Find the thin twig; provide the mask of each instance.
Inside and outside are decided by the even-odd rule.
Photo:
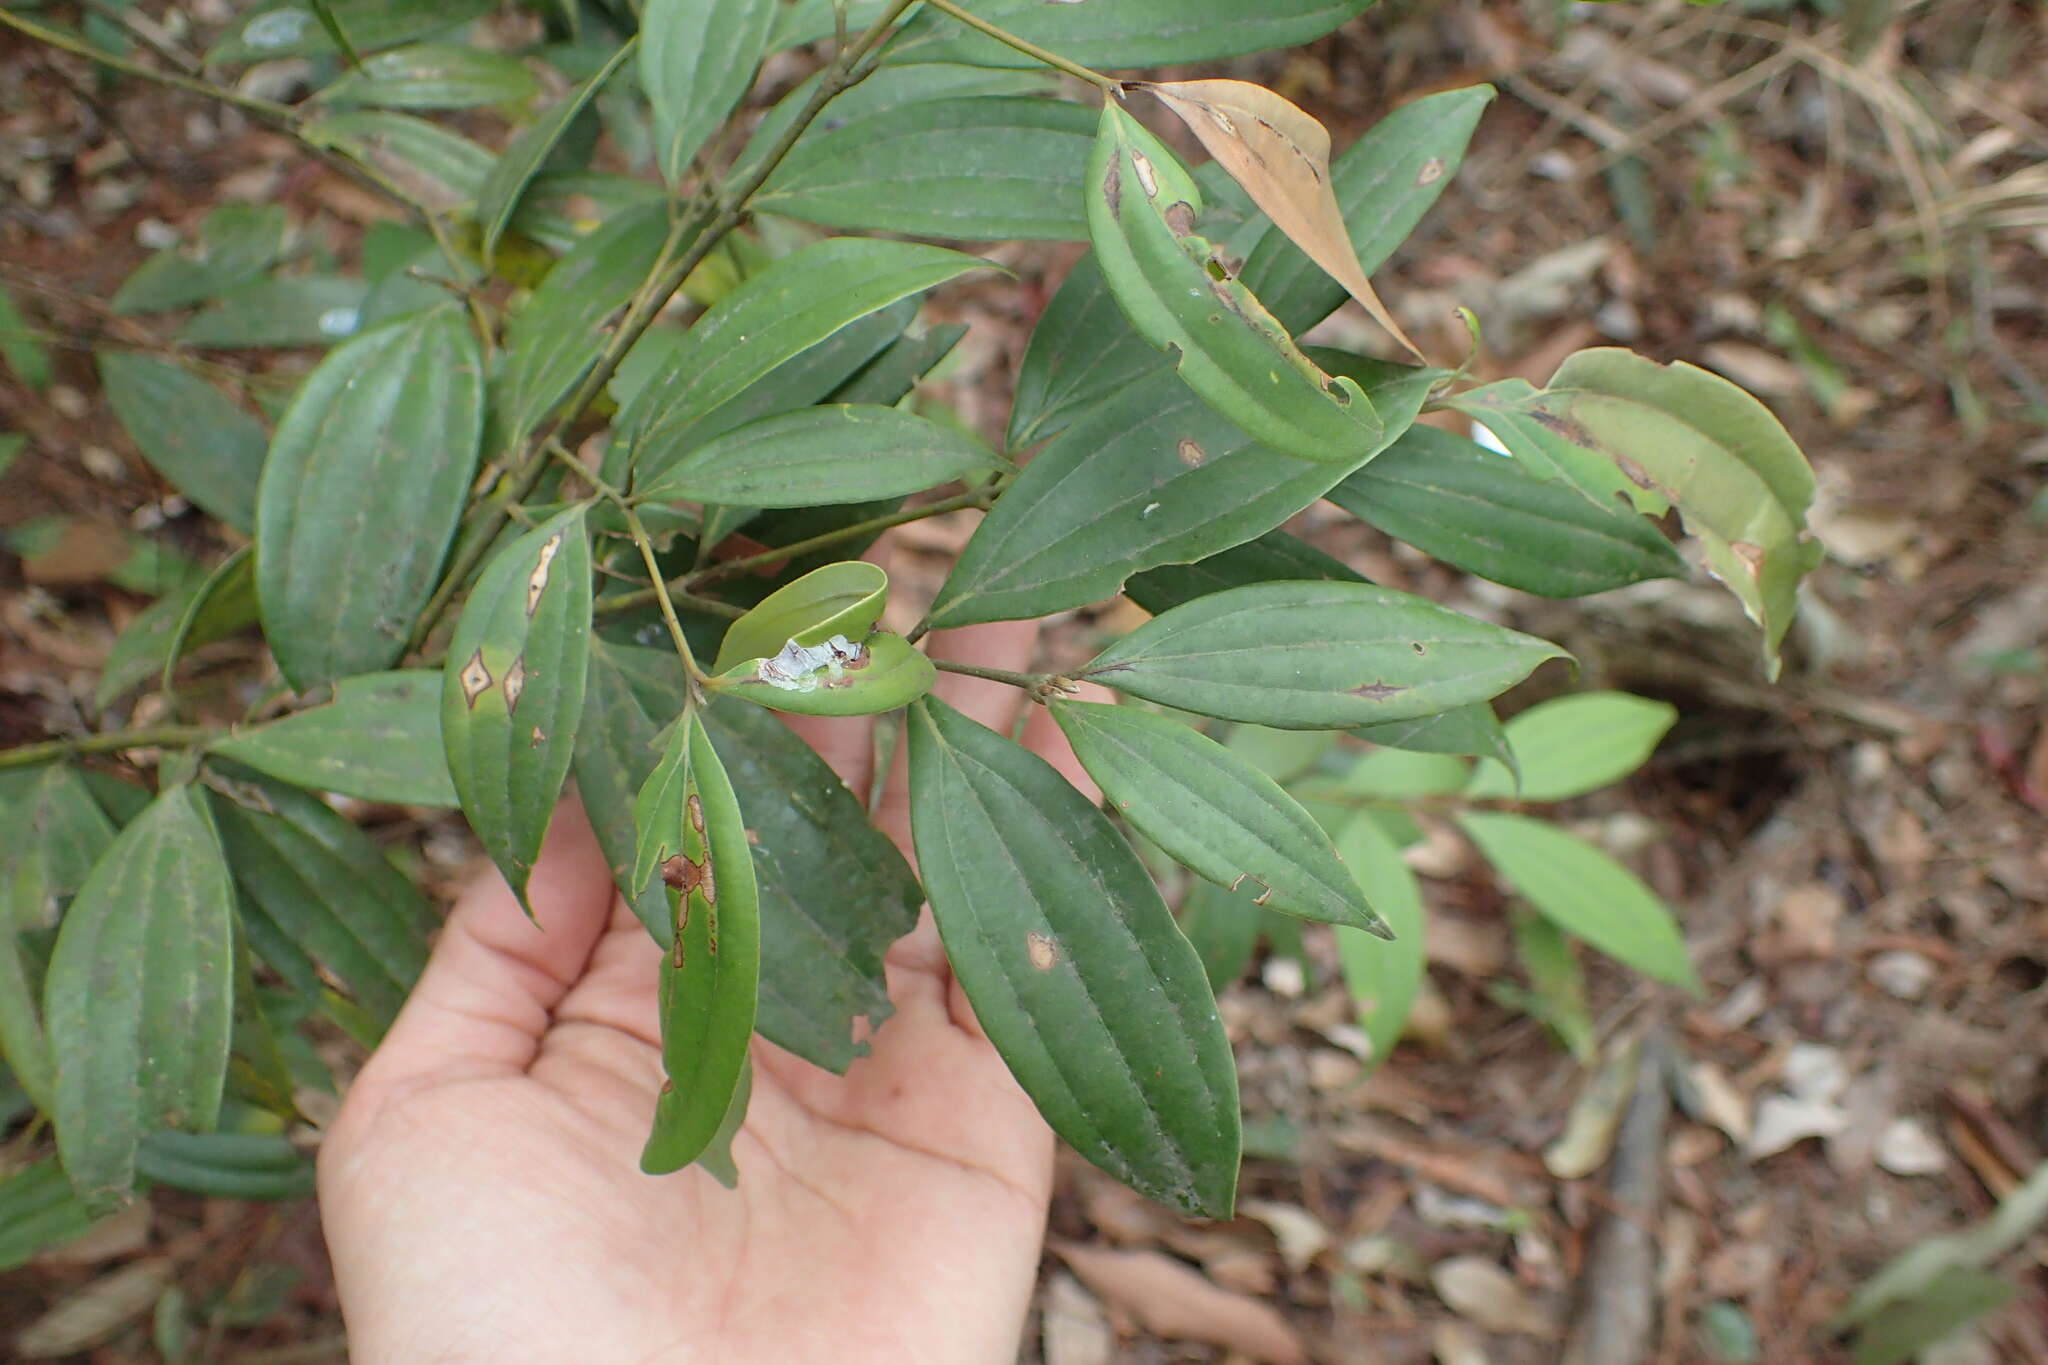
[[[949,0],[926,0],[931,6],[995,40],[1046,65],[1067,73],[1096,86],[1113,95],[1121,96],[1123,88],[1122,82],[1062,57],[963,10]]]
[[[175,725],[122,730],[34,743],[0,751],[0,769],[18,768],[74,756],[110,753],[139,748],[183,748],[204,742],[220,732],[203,726]]]
[[[99,49],[61,30],[44,25],[9,9],[0,9],[0,23],[42,43],[114,70],[226,103],[289,131],[296,131],[297,115],[289,106],[252,96],[178,73],[161,71]]]

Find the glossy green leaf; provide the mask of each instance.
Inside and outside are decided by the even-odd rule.
[[[46,1017],[55,1071],[54,1115],[64,1168],[88,1203],[99,1206],[121,1202],[134,1191],[136,1150],[144,1133],[162,1127],[208,1128],[219,1111],[227,1065],[232,1009],[232,888],[217,833],[200,795],[189,786],[169,788],[117,838],[74,900],[60,928],[45,985]]]
[[[1241,1149],[1235,1067],[1201,961],[1175,925],[1145,869],[1104,816],[1045,761],[930,697],[912,707],[908,723],[912,825],[920,868],[949,960],[987,1035],[1047,1121],[1077,1152],[1131,1187],[1189,1214],[1227,1218],[1233,1205]]]
[[[768,596],[726,630],[712,671],[722,674],[743,661],[775,657],[792,641],[803,646],[816,646],[836,635],[862,640],[874,629],[888,600],[888,574],[875,564],[854,560],[828,565],[805,575]]]
[[[1319,826],[1278,784],[1228,749],[1183,722],[1134,708],[1058,699],[1049,707],[1081,763],[1119,814],[1181,864],[1210,881],[1235,889],[1249,879],[1264,888],[1254,903],[1304,918],[1386,933],[1385,928]]]
[[[494,392],[500,417],[514,441],[537,428],[590,369],[619,316],[656,266],[671,231],[667,204],[625,210],[606,221],[553,266],[507,327],[504,379]]]
[[[179,331],[178,340],[193,346],[223,348],[324,346],[348,339],[360,329],[367,289],[363,281],[338,276],[312,275],[268,278],[218,295],[215,306],[194,316]]]
[[[530,70],[517,57],[473,47],[444,44],[418,44],[370,56],[359,67],[345,72],[316,94],[317,101],[334,106],[368,105],[402,109],[450,109],[523,102],[536,94],[540,86]]]
[[[182,494],[228,526],[246,533],[254,526],[258,484],[270,438],[260,422],[210,384],[170,361],[138,353],[99,351],[95,355],[105,393],[117,417],[147,461]]]
[[[653,108],[655,164],[668,184],[679,185],[689,178],[695,159],[707,140],[724,123],[754,81],[777,12],[777,0],[648,0],[642,21],[638,75]]]
[[[1559,801],[1602,788],[1637,770],[1649,757],[1677,717],[1677,709],[1666,703],[1618,692],[1590,692],[1563,697],[1534,706],[1509,722],[1504,732],[1522,771],[1519,791],[1509,771],[1497,762],[1483,763],[1475,772],[1465,795],[1477,798],[1517,798],[1527,801]]]
[[[1278,530],[1189,564],[1161,566],[1130,578],[1123,591],[1134,603],[1156,615],[1208,594],[1275,580],[1364,582],[1368,580],[1348,566],[1285,531]]]
[[[1223,250],[1195,230],[1202,199],[1195,182],[1167,147],[1112,103],[1105,106],[1085,192],[1091,242],[1109,288],[1132,327],[1155,348],[1179,353],[1174,363],[1182,380],[1222,416],[1276,449],[1308,461],[1353,465],[1386,444],[1387,424],[1355,380],[1326,372],[1297,346],[1285,328],[1234,275]]]
[[[1234,892],[1208,880],[1194,879],[1178,915],[1178,926],[1201,960],[1212,991],[1220,993],[1243,975],[1257,946],[1263,913],[1251,902],[1263,890],[1255,884],[1244,885]]]
[[[211,746],[211,751],[293,784],[386,803],[452,807],[460,803],[447,769],[440,722],[441,674],[435,670],[409,670],[361,675],[336,682],[332,700],[270,722],[244,729]]]
[[[95,706],[102,710],[138,683],[154,680],[185,653],[254,625],[257,618],[253,555],[244,546],[198,582],[167,595],[137,614],[115,639],[95,689]]]
[[[753,859],[745,821],[723,765],[703,727],[687,714],[671,738],[670,754],[650,780],[650,789],[667,794],[641,810],[643,844],[651,837],[662,850],[660,869],[675,916],[671,948],[664,954],[660,990],[664,1071],[668,1077],[658,1098],[654,1128],[642,1156],[642,1168],[652,1173],[672,1172],[698,1159],[716,1138],[734,1098],[746,1062],[756,1014],[761,950],[760,910]]]
[[[492,165],[475,192],[475,216],[481,236],[481,254],[490,261],[527,188],[602,87],[634,52],[639,40],[630,39],[620,46],[599,70],[519,132]]]
[[[1497,759],[1513,770],[1517,761],[1507,743],[1504,731],[1491,706],[1482,701],[1420,717],[1356,728],[1350,732],[1353,737],[1386,747],[1426,753],[1470,755]]]
[[[110,302],[115,312],[132,314],[185,308],[255,279],[281,256],[289,223],[283,205],[227,204],[210,212],[199,228],[196,241],[190,249],[170,248],[155,253],[125,280]]]
[[[78,1196],[57,1158],[50,1158],[21,1167],[0,1178],[0,1273],[22,1266],[43,1251],[71,1239],[86,1231],[94,1221],[94,1211]]]
[[[463,311],[450,305],[367,333],[337,348],[306,378],[278,426],[259,486],[256,533],[258,591],[266,637],[287,680],[300,690],[334,679],[388,667],[401,657],[416,618],[430,596],[468,493],[483,431],[483,356]]]
[[[1041,616],[1111,597],[1134,575],[1163,565],[1198,562],[1270,531],[1315,502],[1347,471],[1345,465],[1302,461],[1256,442],[1194,395],[1169,372],[1153,376],[1099,406],[1063,431],[1030,462],[983,519],[933,603],[930,619],[934,627]],[[1413,420],[1436,373],[1322,353],[1332,366],[1341,363],[1371,389],[1390,423]]]
[[[799,714],[833,716],[871,715],[900,708],[931,691],[936,672],[929,658],[896,634],[876,633],[858,639],[836,634],[811,647],[792,641],[773,657],[752,659],[706,681],[706,688],[774,710]]]
[[[749,279],[719,301],[691,328],[671,367],[640,391],[620,416],[614,440],[626,444],[642,480],[659,474],[664,464],[683,455],[677,437],[779,365],[829,337],[850,322],[986,264],[971,256],[921,244],[857,238],[836,238],[797,250]]]
[[[983,97],[924,100],[848,119],[800,143],[752,202],[755,208],[830,227],[886,230],[959,240],[1086,239],[1087,229],[1081,193],[1082,178],[1095,125],[1094,115],[1077,105],[1050,99]]]
[[[115,837],[116,827],[96,800],[83,772],[67,764],[52,764],[30,773],[19,794],[0,809],[10,836],[0,854],[0,932],[53,928],[57,924],[62,902],[77,892]]]
[[[380,1029],[391,1022],[426,964],[429,932],[437,925],[435,914],[416,888],[352,822],[323,801],[293,786],[261,779],[238,768],[218,768],[209,779],[215,790],[213,809],[242,897],[243,912],[254,947],[284,941],[339,982]]]
[[[491,12],[491,0],[327,0],[331,17],[358,55],[395,47],[464,25]],[[207,54],[208,64],[259,62],[286,57],[334,54],[337,47],[308,0],[275,0],[251,10],[232,33],[214,46]]]
[[[1506,882],[1534,908],[1568,932],[1640,972],[1699,994],[1702,990],[1670,908],[1634,874],[1605,853],[1547,823],[1514,814],[1470,811],[1459,814],[1457,821]]]
[[[1585,596],[1653,578],[1685,576],[1685,561],[1654,525],[1619,501],[1594,504],[1563,485],[1536,479],[1510,460],[1440,427],[1414,426],[1381,455],[1334,487],[1327,499],[1359,519],[1455,567],[1520,590],[1555,598]]]
[[[273,1201],[305,1199],[313,1195],[315,1172],[312,1158],[281,1134],[220,1132],[194,1134],[160,1130],[144,1137],[137,1154],[137,1173],[153,1183],[213,1197]]]
[[[450,773],[471,826],[523,905],[526,885],[568,773],[583,709],[591,633],[592,565],[582,506],[558,515],[498,550],[485,566],[452,635],[442,675],[441,728]]]
[[[1360,1023],[1370,1040],[1375,1063],[1384,1062],[1398,1043],[1424,976],[1426,961],[1426,912],[1419,884],[1395,843],[1370,815],[1359,815],[1340,828],[1335,846],[1393,932],[1391,942],[1353,929],[1338,929],[1337,944],[1346,985],[1358,1006]]]
[[[968,432],[893,408],[874,405],[828,404],[760,419],[692,449],[643,482],[636,495],[649,500],[685,499],[714,504],[791,507],[854,502],[901,496],[1003,466],[1004,462]]]
[[[1270,583],[1213,594],[1157,617],[1098,655],[1078,675],[1175,709],[1291,729],[1333,729],[1421,715],[1491,697],[1520,681],[1545,659],[1570,657],[1549,642],[1475,620],[1420,598],[1362,583]]]
[[[34,329],[19,309],[12,295],[4,286],[0,286],[0,361],[24,387],[36,393],[47,388],[53,376],[49,351],[34,334]]]
[[[1041,0],[981,0],[971,8],[976,17],[1083,64],[1105,69],[1202,62],[1305,43],[1328,33],[1367,8],[1372,0],[1264,0],[1250,8],[1238,0],[1104,0],[1069,8],[1047,5]],[[929,10],[911,24],[890,54],[893,61],[955,61],[1008,67],[1032,65],[1034,60],[937,12]]]
[[[375,110],[358,110],[333,115],[306,123],[300,133],[311,146],[340,148],[382,170],[438,206],[453,207],[476,200],[497,159],[487,148],[437,123],[403,113]]]

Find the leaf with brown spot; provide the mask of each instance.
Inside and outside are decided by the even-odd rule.
[[[1297,106],[1265,87],[1238,80],[1211,79],[1134,85],[1155,95],[1181,118],[1273,223],[1340,284],[1374,319],[1419,360],[1428,361],[1379,299],[1359,261],[1331,184],[1331,140],[1323,125]],[[1437,161],[1436,176],[1443,174],[1443,164]]]

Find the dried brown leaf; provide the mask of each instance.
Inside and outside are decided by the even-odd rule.
[[[1359,261],[1331,185],[1331,141],[1325,126],[1294,104],[1261,85],[1227,78],[1131,85],[1151,92],[1179,117],[1283,233],[1353,296],[1374,320],[1419,359],[1428,362],[1375,293]]]
[[[1253,1299],[1221,1289],[1179,1261],[1156,1252],[1115,1250],[1055,1242],[1052,1248],[1096,1295],[1125,1311],[1146,1330],[1160,1337],[1217,1345],[1274,1365],[1304,1365],[1308,1359],[1304,1345],[1292,1327],[1274,1309]]]
[[[1469,1254],[1441,1261],[1431,1270],[1431,1282],[1439,1297],[1457,1313],[1488,1331],[1548,1337],[1556,1336],[1557,1326],[1551,1315],[1532,1300],[1513,1276],[1485,1257]]]

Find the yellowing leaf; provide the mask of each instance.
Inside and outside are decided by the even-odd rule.
[[[1257,84],[1227,78],[1163,83],[1131,83],[1131,88],[1149,90],[1186,123],[1203,145],[1287,237],[1352,295],[1374,320],[1419,359],[1427,361],[1375,293],[1353,247],[1331,184],[1331,140],[1323,125],[1290,101]]]

